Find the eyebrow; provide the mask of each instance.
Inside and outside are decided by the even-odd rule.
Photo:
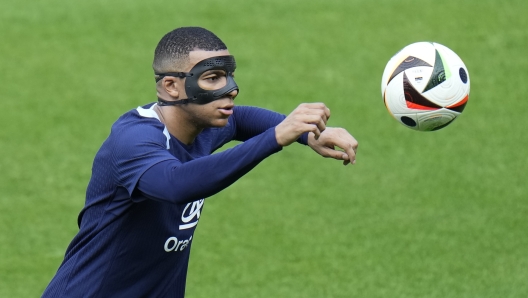
[[[227,72],[224,70],[212,69],[214,70],[209,70],[205,71],[202,75],[218,74],[225,75]]]

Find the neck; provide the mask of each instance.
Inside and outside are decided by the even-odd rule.
[[[198,127],[190,120],[185,118],[185,114],[176,106],[167,106],[161,107],[156,104],[154,110],[158,115],[161,121],[166,127],[170,134],[181,142],[187,145],[191,145],[194,141],[198,134],[202,132],[203,128]]]

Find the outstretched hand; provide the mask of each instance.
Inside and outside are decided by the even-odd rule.
[[[357,140],[344,129],[340,128],[327,127],[316,139],[314,134],[310,133],[308,139],[308,145],[315,151],[323,157],[332,158],[339,160],[343,160],[343,164],[346,165],[350,163],[355,165],[356,159],[356,154],[358,146]],[[340,148],[343,150],[336,149],[336,147]]]

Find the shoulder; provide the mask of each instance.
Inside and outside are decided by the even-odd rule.
[[[154,110],[150,109],[151,104],[131,110],[124,114],[113,124],[109,138],[115,141],[116,145],[127,146],[144,142],[164,144],[168,143],[169,135],[164,125],[160,122],[156,113]]]

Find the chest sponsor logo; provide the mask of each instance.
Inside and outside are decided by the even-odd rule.
[[[187,204],[184,209],[181,216],[181,221],[182,219],[183,224],[179,225],[179,230],[183,230],[188,229],[195,227],[198,223],[202,207],[204,203],[204,199],[201,199]]]
[[[191,241],[193,237],[192,234],[189,239],[181,240],[180,240],[176,237],[169,237],[166,241],[164,245],[164,249],[166,252],[170,252],[175,251],[173,252],[181,251],[185,250]]]

